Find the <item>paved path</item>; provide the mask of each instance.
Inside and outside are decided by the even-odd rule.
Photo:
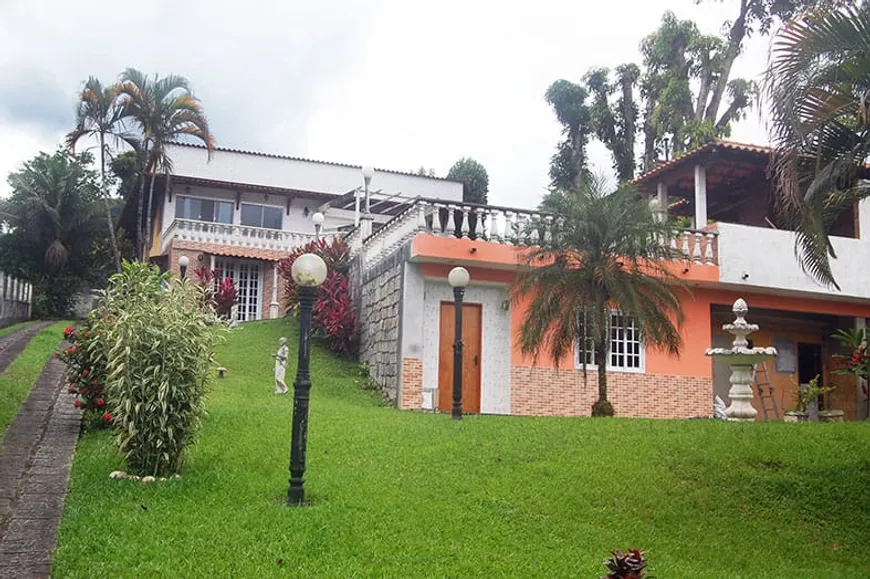
[[[53,358],[47,364],[15,420],[8,426],[0,451],[0,578],[49,577],[51,565],[51,553],[56,543],[56,532],[62,513],[72,459],[79,433],[81,412],[72,406],[73,396],[62,387],[63,363]],[[12,346],[0,352],[0,365],[5,354]]]
[[[51,324],[51,322],[40,322],[26,327],[4,337],[0,338],[0,373],[4,373],[11,363],[23,350],[32,338],[41,330]]]

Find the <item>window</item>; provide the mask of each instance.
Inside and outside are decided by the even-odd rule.
[[[241,224],[247,226],[277,229],[282,229],[282,209],[278,207],[243,203],[241,206]]]
[[[640,372],[644,371],[644,349],[635,320],[616,310],[611,310],[609,322],[610,346],[610,354],[607,366],[608,370]],[[575,361],[577,367],[582,367],[584,360],[587,367],[596,368],[593,338],[585,332],[588,315],[584,310],[578,317],[578,331],[575,350],[576,350]]]
[[[259,263],[251,261],[235,260],[220,258],[215,260],[215,269],[221,271],[221,280],[225,277],[232,278],[237,288],[238,308],[238,321],[248,321],[260,319],[261,287],[261,275]]]
[[[176,196],[176,207],[175,218],[230,224],[232,224],[233,218],[233,203],[229,201],[225,201],[182,196]]]

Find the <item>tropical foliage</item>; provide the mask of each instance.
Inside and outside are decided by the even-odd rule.
[[[217,315],[223,319],[229,319],[232,309],[238,302],[238,295],[236,286],[232,278],[224,275],[220,269],[211,270],[204,266],[193,270],[198,285],[203,289],[204,304],[212,307]]]
[[[489,179],[487,171],[483,165],[477,161],[469,157],[463,157],[456,162],[450,169],[446,178],[463,182],[463,201],[468,203],[487,204],[488,199]]]
[[[277,266],[279,275],[284,278],[288,301],[288,310],[294,311],[298,306],[298,288],[291,274],[292,265],[296,258],[305,253],[313,253],[320,256],[326,264],[328,273],[324,282],[319,288],[312,315],[312,323],[315,333],[324,339],[326,347],[332,352],[344,357],[356,357],[359,347],[360,329],[358,317],[352,303],[349,279],[350,259],[350,252],[346,243],[340,239],[329,241],[321,239],[307,244],[299,248],[288,257],[280,261]]]
[[[136,148],[138,141],[130,134],[125,131],[122,121],[124,111],[115,98],[116,92],[113,87],[107,87],[94,77],[90,77],[80,93],[76,114],[76,126],[66,137],[67,144],[73,152],[76,146],[83,137],[96,138],[99,148],[100,188],[105,205],[108,235],[111,245],[116,270],[120,272],[121,255],[116,237],[109,192],[109,181],[107,175],[107,159],[111,154],[108,141],[112,140],[117,144],[122,141]]]
[[[154,266],[141,263],[123,262],[122,273],[113,276],[103,296],[105,304],[95,330],[105,336],[106,353],[107,390],[119,447],[130,470],[138,475],[165,476],[178,473],[182,466],[185,449],[194,442],[203,412],[214,349],[221,337],[213,310],[203,306],[203,289],[185,279],[171,280]]]
[[[796,231],[796,252],[805,271],[821,282],[837,287],[829,260],[837,256],[829,238],[830,228],[840,214],[870,193],[863,167],[870,156],[870,8],[866,2],[861,5],[831,10],[810,10],[784,25],[774,38],[764,91],[771,113],[771,136],[777,151],[774,168],[777,201],[780,213]]]
[[[75,292],[91,283],[96,283],[110,264],[98,262],[92,248],[105,238],[105,229],[100,223],[100,187],[95,173],[87,168],[93,158],[87,153],[75,155],[60,149],[52,155],[41,153],[25,164],[21,170],[10,174],[8,181],[12,194],[0,204],[0,212],[9,229],[0,239],[0,267],[5,273],[29,280],[34,286],[33,314],[37,317],[61,317],[68,312]]]
[[[129,68],[122,73],[119,83],[115,89],[123,114],[138,131],[141,143],[139,165],[145,168],[144,175],[150,177],[143,224],[143,207],[145,199],[145,178],[140,179],[137,203],[137,220],[136,243],[138,255],[142,256],[145,248],[150,246],[152,205],[156,174],[161,172],[167,175],[172,172],[172,161],[168,154],[168,144],[183,137],[191,137],[202,142],[206,147],[210,158],[215,145],[201,102],[194,96],[189,81],[182,76],[170,75],[161,78],[157,75],[150,77],[135,69]]]
[[[613,408],[607,400],[607,368],[610,357],[610,326],[612,309],[633,320],[641,339],[646,345],[663,349],[677,357],[682,343],[678,328],[683,319],[678,292],[679,281],[669,272],[667,261],[675,257],[675,252],[669,246],[670,226],[657,220],[652,213],[648,203],[638,197],[631,187],[622,187],[611,193],[605,190],[601,180],[594,180],[573,191],[557,191],[550,195],[549,205],[558,215],[551,235],[543,236],[539,245],[527,251],[525,261],[529,268],[520,273],[514,286],[515,298],[532,298],[521,325],[519,344],[523,352],[534,356],[549,355],[557,365],[573,353],[578,340],[591,346],[597,367],[599,396],[593,408],[594,415],[613,415]]]

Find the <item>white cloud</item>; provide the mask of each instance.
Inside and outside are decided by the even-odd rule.
[[[218,2],[154,0],[145,9],[119,8],[118,2],[91,2],[86,11],[74,3],[57,1],[42,10],[29,0],[7,1],[0,10],[0,172],[6,172],[41,148],[52,149],[61,132],[57,119],[66,114],[71,125],[75,91],[89,74],[110,82],[127,65],[162,74],[172,72],[188,76],[204,103],[219,145],[409,170],[425,164],[442,174],[462,155],[480,160],[490,172],[490,203],[531,207],[536,205],[547,183],[547,167],[561,130],[542,97],[548,85],[559,77],[577,81],[590,66],[612,66],[639,58],[637,48],[641,38],[656,28],[664,10],[673,9],[680,18],[691,18],[712,33],[737,9],[734,1],[695,3],[691,0],[612,0],[608,3],[539,1],[532,4],[447,0],[436,3],[387,0],[368,2],[289,2],[250,0],[229,8],[215,8]],[[755,77],[764,69],[766,39],[751,40],[734,73]],[[9,124],[9,93],[34,99],[28,126]],[[737,127],[732,138],[757,142],[767,141],[755,115]],[[598,144],[589,150],[598,169],[610,169],[606,150]],[[10,108],[20,118],[21,105]]]

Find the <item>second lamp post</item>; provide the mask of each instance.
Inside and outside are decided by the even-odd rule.
[[[463,298],[465,289],[469,282],[470,278],[469,272],[464,267],[455,267],[448,273],[448,282],[453,289],[455,312],[454,355],[453,380],[453,394],[452,417],[456,419],[462,419],[462,388],[463,366],[462,319]]]
[[[302,255],[295,259],[291,267],[291,275],[298,287],[300,310],[300,317],[297,374],[294,383],[294,397],[293,408],[290,471],[291,475],[288,493],[288,506],[300,506],[304,504],[304,479],[306,456],[308,415],[311,385],[309,368],[310,358],[310,338],[312,310],[317,294],[317,289],[324,281],[327,275],[327,267],[323,259],[314,254],[309,253]]]

